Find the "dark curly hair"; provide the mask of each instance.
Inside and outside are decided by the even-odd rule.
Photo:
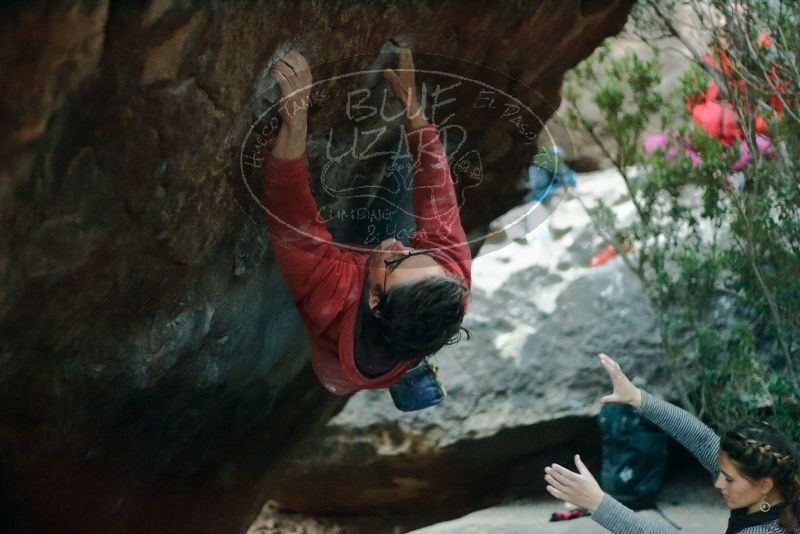
[[[470,332],[461,325],[465,312],[469,289],[456,278],[438,276],[423,278],[417,281],[395,285],[387,293],[379,292],[379,301],[375,309],[379,312],[376,323],[377,329],[392,349],[398,360],[416,360],[422,356],[434,353],[446,345],[454,344],[460,340],[462,332],[469,338]]]
[[[771,425],[762,423],[740,425],[727,432],[721,437],[720,449],[726,453],[742,475],[751,480],[769,477],[773,478],[776,487],[787,505],[780,518],[780,525],[786,533],[794,533],[800,522],[800,459],[787,438]]]

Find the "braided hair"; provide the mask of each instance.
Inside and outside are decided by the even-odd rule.
[[[776,487],[787,505],[780,518],[780,525],[787,534],[794,533],[800,524],[800,458],[787,438],[771,425],[762,423],[740,425],[725,433],[721,439],[720,447],[728,456],[742,474],[749,479],[772,477]]]

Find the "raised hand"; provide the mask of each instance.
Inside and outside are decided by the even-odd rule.
[[[302,55],[295,51],[290,51],[277,61],[269,74],[276,80],[281,89],[282,95],[279,112],[283,120],[272,149],[273,156],[282,159],[294,159],[302,156],[306,152],[307,116],[310,100],[312,77],[307,61]]]
[[[307,112],[310,105],[310,95],[313,78],[307,61],[299,52],[293,50],[288,52],[274,64],[270,74],[277,82],[281,89],[282,95],[279,111],[284,123],[290,125],[305,124],[307,120]]]
[[[613,386],[613,390],[612,394],[604,396],[599,400],[604,403],[612,403],[627,404],[637,409],[641,405],[642,399],[641,390],[632,383],[622,371],[618,363],[604,353],[599,353],[599,357],[601,364],[608,374]]]
[[[397,71],[389,69],[384,69],[384,77],[389,83],[395,96],[400,100],[403,105],[406,112],[407,123],[410,130],[427,124],[427,120],[422,113],[416,92],[415,74],[412,54],[410,49],[404,48],[399,50],[399,67]]]
[[[579,455],[575,455],[575,464],[578,469],[578,473],[573,472],[557,464],[553,464],[545,469],[545,481],[549,484],[546,488],[549,493],[559,499],[589,510],[595,512],[603,499],[604,493],[591,473],[582,462]]]

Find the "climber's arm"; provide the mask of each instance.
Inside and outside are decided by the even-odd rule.
[[[407,131],[411,131],[428,124],[428,120],[423,113],[416,92],[416,85],[412,53],[410,49],[405,48],[399,50],[399,66],[398,70],[384,69],[384,77],[390,85],[394,94],[400,101],[405,109],[406,127]]]
[[[411,239],[413,247],[436,250],[439,256],[447,258],[447,268],[460,278],[469,287],[471,280],[471,256],[464,231],[461,224],[458,204],[447,156],[434,126],[429,124],[422,111],[416,95],[416,86],[413,60],[411,51],[403,48],[400,52],[399,70],[384,70],[387,81],[391,84],[393,93],[402,102],[406,112],[406,123],[407,133],[405,141],[411,158],[414,176],[413,203],[417,229]]]
[[[319,217],[316,204],[310,190],[306,148],[308,99],[312,79],[308,65],[300,54],[289,52],[273,69],[272,74],[279,84],[283,95],[280,112],[283,121],[270,153],[266,158],[264,168],[263,199],[268,230],[271,236],[275,258],[282,271],[296,303],[312,321],[323,327],[339,313],[339,307],[330,304],[337,302],[337,293],[341,294],[340,287],[349,285],[356,269],[352,254],[344,251],[334,244],[330,233]]]

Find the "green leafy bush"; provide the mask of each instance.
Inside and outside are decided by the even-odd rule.
[[[598,232],[620,251],[627,266],[638,275],[656,311],[664,351],[679,378],[674,398],[718,428],[745,418],[768,418],[800,442],[800,172],[800,2],[755,0],[747,3],[645,0],[635,7],[634,30],[653,47],[653,58],[644,60],[632,53],[614,59],[605,45],[570,73],[564,88],[568,124],[587,133],[619,171],[637,213],[631,222],[617,221],[610,207],[602,203],[587,208]],[[741,130],[739,139],[725,143],[696,123],[687,107],[698,103],[712,80],[719,87],[718,104],[729,103]],[[659,38],[665,36],[681,44],[693,61],[674,94],[660,95]],[[678,7],[690,11],[709,36],[707,50],[694,48],[673,16]],[[668,146],[646,155],[642,149],[643,136],[657,128],[669,131]],[[740,158],[739,141],[743,138],[754,160],[736,174],[730,168]],[[763,154],[758,147],[757,123],[773,146]],[[592,101],[599,110],[600,120],[588,118],[582,102]],[[696,165],[685,151],[688,147],[702,159]]]

